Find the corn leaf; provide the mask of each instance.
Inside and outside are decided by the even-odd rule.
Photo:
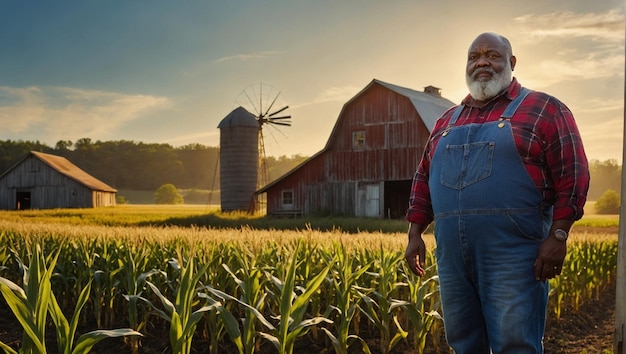
[[[5,354],[17,354],[19,353],[4,343],[0,341],[0,348],[4,350],[5,352]]]
[[[138,332],[128,328],[122,328],[124,329],[104,330],[98,330],[90,332],[84,334],[79,337],[75,347],[70,354],[84,354],[89,353],[93,346],[102,340],[108,338],[127,336],[144,336]]]

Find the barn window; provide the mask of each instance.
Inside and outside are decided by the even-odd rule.
[[[281,195],[282,193],[282,199],[281,197],[282,203],[282,207],[285,208],[293,208],[294,202],[294,197],[293,190],[282,190]]]
[[[354,131],[352,135],[353,147],[353,148],[358,150],[366,148],[365,147],[365,132],[364,130],[360,130],[358,131]]]

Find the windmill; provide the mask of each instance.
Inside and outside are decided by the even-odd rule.
[[[289,107],[285,102],[281,91],[270,85],[261,83],[250,86],[240,93],[235,102],[236,106],[242,107],[252,114],[257,121],[259,126],[258,133],[258,148],[259,164],[257,184],[258,189],[264,186],[269,182],[269,175],[266,161],[265,136],[268,135],[277,143],[274,133],[278,133],[286,137],[278,128],[280,125],[286,127],[291,126],[291,116],[289,112]],[[264,130],[267,130],[267,134],[264,134]]]

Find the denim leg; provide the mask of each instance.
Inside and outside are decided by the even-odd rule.
[[[540,240],[524,238],[508,229],[504,222],[500,227],[501,232],[484,237],[476,238],[474,245],[475,273],[478,280],[478,290],[487,329],[490,346],[494,354],[509,353],[519,353],[538,354],[543,352],[542,338],[544,332],[548,293],[548,284],[536,280],[534,276],[534,264]],[[499,220],[483,220],[479,220],[473,227],[478,228],[486,223],[494,226]]]
[[[435,251],[437,260],[441,300],[447,342],[456,354],[490,354],[486,325],[483,318],[480,298],[471,276],[472,265],[467,253],[467,247],[465,236],[457,229],[458,222],[440,222],[436,227],[436,237],[437,247]]]

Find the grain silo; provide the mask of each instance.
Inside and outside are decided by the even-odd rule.
[[[218,126],[220,130],[220,171],[221,207],[222,211],[239,211],[254,212],[256,208],[256,203],[254,199],[254,193],[257,188],[259,157],[259,123],[253,114],[240,106],[234,110],[223,119]]]

